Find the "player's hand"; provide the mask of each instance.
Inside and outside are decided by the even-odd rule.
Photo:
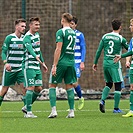
[[[10,64],[6,63],[5,66],[5,68],[7,71],[11,71],[11,68]]]
[[[126,62],[125,66],[128,68],[130,68],[130,62]]]
[[[47,72],[48,70],[47,65],[46,67],[45,63],[42,63],[42,66],[44,70],[44,72]]]
[[[114,62],[116,63],[121,59],[121,55],[115,55]]]
[[[36,56],[36,60],[39,61],[40,64],[42,65],[43,64],[38,56]]]
[[[80,69],[82,72],[85,68],[84,62],[81,62],[80,65]]]
[[[36,60],[38,60],[40,64],[41,64],[44,69],[44,72],[47,72],[48,70],[48,69],[44,62],[42,63],[39,57],[37,56],[36,55]]]
[[[56,69],[57,69],[55,65],[53,65],[52,68],[52,75],[55,76],[56,76]]]
[[[92,68],[95,72],[97,69],[97,65],[95,64],[93,64]]]

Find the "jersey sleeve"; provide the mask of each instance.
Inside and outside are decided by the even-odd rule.
[[[10,36],[7,36],[4,41],[2,47],[2,53],[1,54],[2,60],[6,60],[7,56],[7,53],[10,42],[10,38],[11,40]]]
[[[128,51],[130,52],[127,52],[121,55],[121,58],[123,58],[133,55],[133,51]]]
[[[62,30],[58,30],[56,33],[56,43],[61,42],[63,42],[63,34]]]
[[[83,33],[81,33],[80,38],[81,52],[81,62],[85,62],[86,50],[86,46],[85,39]]]
[[[44,62],[44,59],[42,55],[42,52],[40,50],[40,58],[41,62]]]
[[[98,60],[101,54],[103,47],[103,40],[101,40],[99,44],[98,48],[95,55],[94,64],[97,64],[98,62]]]
[[[129,45],[128,44],[126,39],[124,37],[122,40],[122,44],[125,49],[128,50]]]
[[[37,55],[35,53],[32,47],[30,36],[26,36],[23,41],[24,45],[29,53],[30,53],[35,59]]]

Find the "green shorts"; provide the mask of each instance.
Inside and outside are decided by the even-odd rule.
[[[122,72],[121,68],[117,69],[119,68],[104,67],[103,70],[104,68],[103,72],[104,70],[104,76],[105,80],[107,83],[110,82],[117,83],[118,82],[122,82],[123,80]]]
[[[130,69],[129,72],[129,83],[132,84],[133,84],[133,69]]]
[[[77,80],[75,68],[74,66],[66,66],[58,65],[57,68],[56,72],[56,76],[53,76],[51,72],[50,74],[49,83],[55,84],[62,83],[63,78],[66,85],[67,84],[72,84],[76,82]]]
[[[2,86],[6,86],[15,85],[15,83],[21,84],[19,83],[24,83],[24,74],[22,70],[20,71],[15,72],[11,72],[7,71],[4,69],[3,73],[2,82]]]
[[[42,75],[41,70],[31,69],[24,69],[24,80],[25,78],[24,85],[25,87],[34,86],[42,86]]]

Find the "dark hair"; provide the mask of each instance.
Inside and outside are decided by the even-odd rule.
[[[30,24],[31,23],[34,21],[39,21],[40,23],[40,18],[38,17],[31,17],[29,20]]]
[[[120,27],[122,22],[120,22],[122,21],[118,19],[114,19],[113,21],[112,19],[112,26],[113,30],[118,30]]]
[[[14,24],[15,26],[20,23],[23,22],[27,23],[26,22],[26,20],[22,18],[15,20]]]
[[[71,14],[67,13],[63,13],[62,15],[62,19],[63,18],[69,23],[72,21],[73,17]]]
[[[78,22],[78,20],[76,16],[73,16],[72,22],[73,21],[76,25]]]

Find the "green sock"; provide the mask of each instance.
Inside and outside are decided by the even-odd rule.
[[[107,86],[105,86],[102,93],[102,97],[101,100],[106,100],[106,98],[107,98],[110,91],[110,88]]]
[[[114,94],[114,108],[119,108],[119,104],[121,96],[121,91],[115,91]]]
[[[75,89],[71,88],[67,90],[68,103],[70,108],[70,109],[74,109],[74,90]]]
[[[3,96],[0,96],[0,107],[1,105],[3,100]]]
[[[130,93],[130,110],[132,110],[133,112],[133,90],[131,90]]]
[[[33,103],[37,98],[39,96],[40,92],[34,91],[33,90],[32,101],[32,105]]]
[[[49,89],[49,93],[50,105],[51,107],[56,106],[56,89],[55,88],[51,88]]]
[[[27,111],[31,111],[32,103],[32,99],[33,91],[31,90],[27,90],[26,95],[26,105]]]
[[[22,98],[22,100],[24,104],[25,107],[26,103],[26,96],[25,94]]]

